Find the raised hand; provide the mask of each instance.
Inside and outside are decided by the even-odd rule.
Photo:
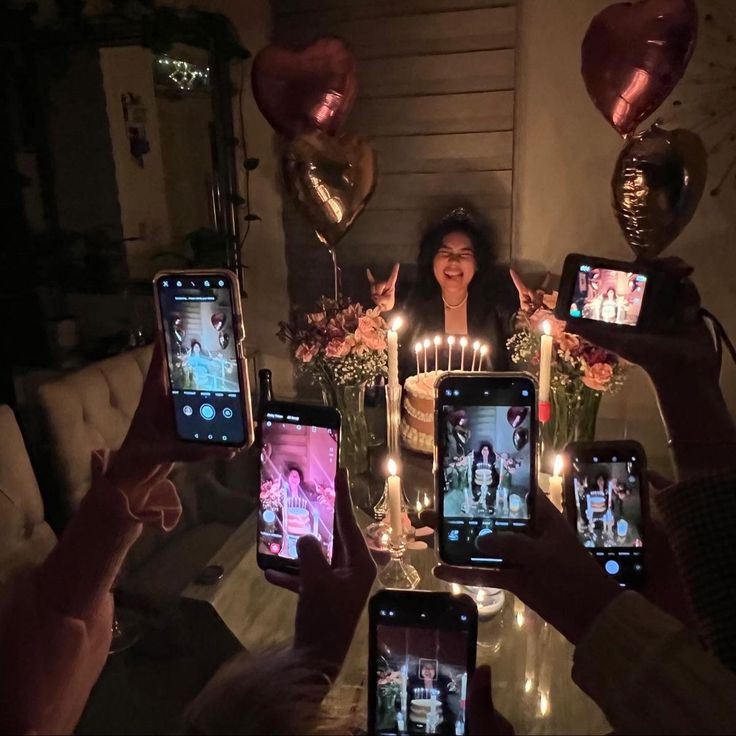
[[[521,533],[499,532],[477,538],[476,545],[484,557],[501,557],[507,565],[502,569],[462,568],[441,564],[433,571],[438,578],[468,586],[495,587],[511,591],[557,629],[574,644],[620,590],[616,582],[602,570],[586,549],[582,547],[568,523],[539,489],[536,496],[536,516],[534,533],[529,535]]]
[[[122,446],[112,459],[105,474],[108,480],[118,487],[133,487],[160,473],[165,473],[172,463],[231,457],[235,454],[232,448],[196,444],[179,439],[176,432],[171,398],[166,389],[163,337],[160,333],[155,340],[153,353],[139,403]]]
[[[400,263],[394,263],[390,274],[387,280],[383,281],[377,281],[374,276],[370,268],[366,269],[367,276],[370,287],[372,301],[384,311],[389,311],[393,309],[395,305],[395,289],[399,273]]]
[[[297,546],[301,572],[298,576],[268,569],[264,575],[269,582],[297,593],[299,597],[295,623],[294,648],[311,652],[318,667],[331,679],[337,676],[346,656],[359,620],[376,577],[376,567],[354,515],[346,469],[341,469],[336,479],[336,526],[332,568],[328,562],[317,539],[311,536],[300,537]]]

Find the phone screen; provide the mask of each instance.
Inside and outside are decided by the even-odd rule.
[[[592,264],[581,263],[575,278],[569,312],[571,318],[588,319],[615,325],[637,326],[649,278],[645,275],[627,271],[598,267]]]
[[[481,557],[475,546],[476,538],[497,531],[525,531],[530,525],[533,500],[533,481],[535,477],[536,445],[535,425],[536,395],[533,380],[524,376],[498,375],[492,376],[443,378],[438,385],[436,434],[438,438],[436,479],[441,518],[440,547],[442,559],[455,564],[501,564],[501,559]]]
[[[637,453],[623,450],[606,451],[604,447],[590,452],[572,452],[567,487],[572,493],[575,511],[576,529],[579,540],[594,555],[606,572],[615,577],[624,585],[632,583],[642,576],[644,568],[643,513],[642,488],[642,462]]]
[[[261,467],[260,472],[260,506],[258,538],[258,554],[279,561],[297,561],[297,541],[302,536],[311,535],[319,539],[328,562],[332,561],[334,537],[335,496],[335,478],[338,465],[339,413],[327,409],[332,420],[318,423],[333,426],[320,426],[306,415],[310,411],[315,412],[315,407],[303,407],[293,404],[276,408],[276,404],[269,404],[264,412],[260,426]]]
[[[371,672],[371,734],[466,734],[466,700],[470,676],[474,667],[469,650],[475,651],[477,622],[474,602],[465,596],[457,597],[468,600],[466,605],[451,605],[440,612],[430,603],[433,597],[450,595],[413,592],[381,596],[372,611]]]
[[[246,443],[244,408],[246,391],[238,359],[238,328],[235,309],[236,300],[229,277],[190,273],[175,274],[158,276],[156,283],[166,347],[166,357],[177,430],[181,438],[202,443],[240,446]]]

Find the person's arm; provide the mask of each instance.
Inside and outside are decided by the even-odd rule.
[[[648,734],[730,734],[736,732],[736,676],[703,649],[682,624],[658,609],[637,593],[625,592],[612,600],[583,635],[575,650],[572,676],[577,685],[599,705],[617,733]]]
[[[727,667],[736,672],[736,570],[734,566],[734,525],[736,521],[736,473],[708,476],[677,484],[657,493],[654,500],[675,561],[680,571],[699,635],[707,646]]]

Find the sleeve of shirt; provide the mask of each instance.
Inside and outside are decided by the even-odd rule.
[[[736,569],[734,550],[734,528],[736,524],[736,474],[718,474],[678,483],[658,494],[656,502],[674,558],[684,582],[699,635],[705,644],[727,667],[736,672]]]
[[[577,685],[599,705],[617,733],[646,734],[717,734],[736,733],[736,676],[705,650],[681,624],[636,593],[628,591],[617,596],[602,613],[582,639],[575,651],[572,676]]]

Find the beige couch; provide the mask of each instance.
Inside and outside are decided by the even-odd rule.
[[[12,411],[8,406],[0,405],[0,493],[0,597],[6,584],[20,569],[40,564],[56,543],[56,537],[44,518],[44,511],[41,495],[21,433]]]
[[[138,403],[152,351],[147,347],[129,351],[89,366],[41,387],[39,398],[48,431],[52,463],[58,482],[58,490],[72,511],[88,490],[91,477],[90,458],[94,449],[118,449],[126,434]],[[229,491],[217,479],[218,468],[208,463],[179,465],[171,476],[181,495],[184,514],[179,526],[169,534],[147,529],[131,552],[118,588],[123,597],[134,604],[159,609],[174,604],[183,588],[205,567],[207,562],[248,513],[251,504],[242,496]]]

